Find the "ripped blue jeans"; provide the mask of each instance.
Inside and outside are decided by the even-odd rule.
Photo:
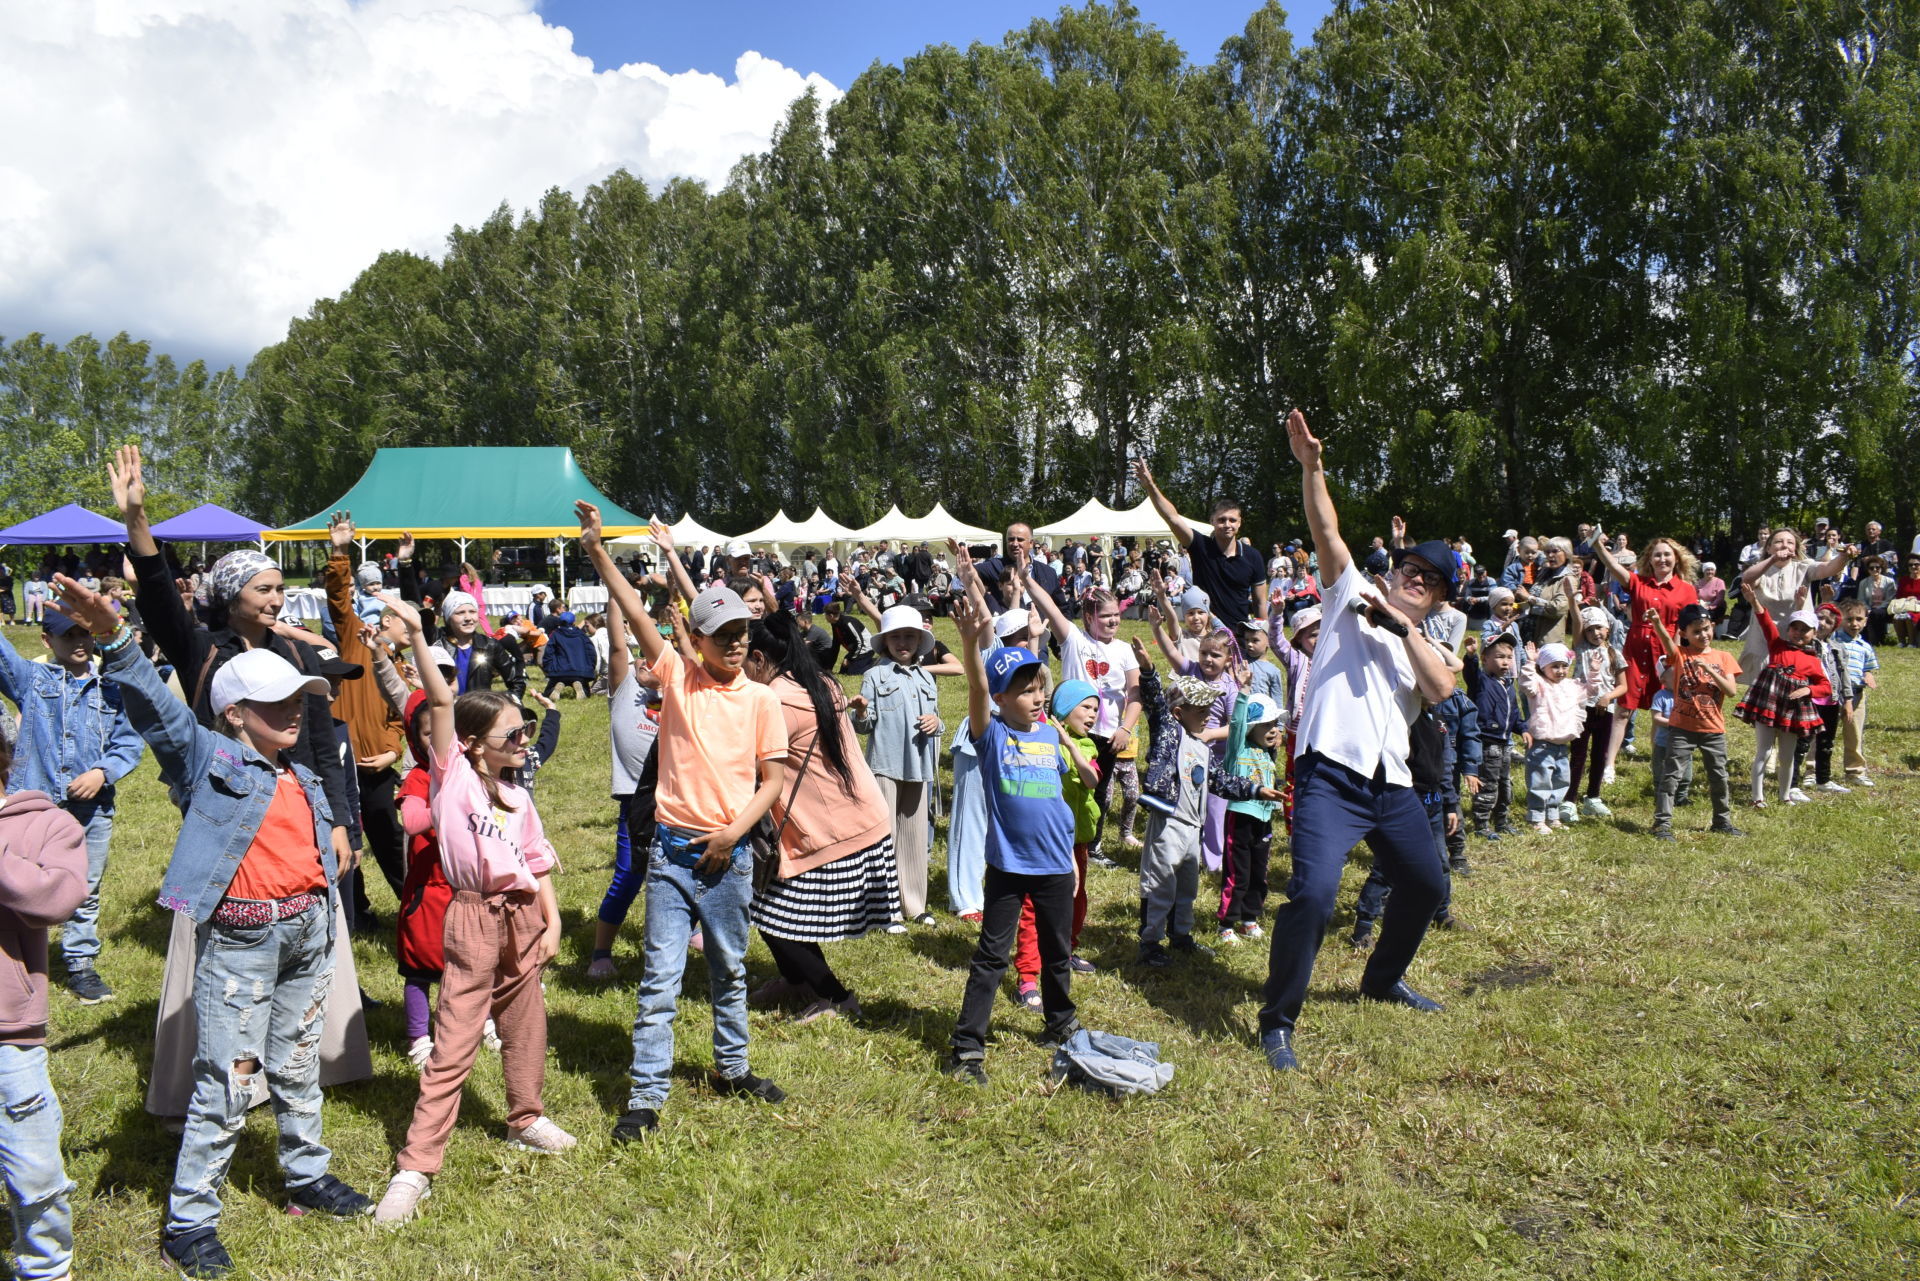
[[[170,1239],[218,1226],[222,1208],[220,1195],[258,1073],[264,1069],[279,1131],[278,1154],[289,1191],[312,1183],[326,1173],[331,1153],[321,1142],[320,1048],[334,963],[330,899],[323,895],[308,909],[270,925],[235,928],[209,923],[199,926],[194,992],[198,1031],[194,1065],[194,1086],[168,1203],[165,1232]]]
[[[49,1081],[47,1052],[43,1046],[5,1045],[0,1047],[0,1171],[3,1175],[14,1227],[13,1275],[23,1281],[44,1281],[69,1275],[72,1256],[72,1221],[69,1197],[74,1186],[64,1171],[61,1150],[62,1110]]]

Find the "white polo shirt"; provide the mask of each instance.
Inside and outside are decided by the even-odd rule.
[[[1352,612],[1350,606],[1369,583],[1352,560],[1342,574],[1323,590],[1323,622],[1303,694],[1295,755],[1312,750],[1370,780],[1381,768],[1389,784],[1412,786],[1408,767],[1409,727],[1421,707],[1413,669],[1401,639]]]

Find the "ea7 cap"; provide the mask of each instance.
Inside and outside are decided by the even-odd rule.
[[[1551,643],[1538,649],[1536,659],[1538,666],[1543,668],[1558,663],[1570,663],[1572,659],[1571,650],[1563,644]]]
[[[361,677],[365,670],[363,665],[350,662],[342,658],[335,649],[329,646],[316,647],[315,652],[319,660],[319,668],[321,676],[329,678],[354,679]]]
[[[703,591],[694,599],[689,612],[689,621],[692,631],[698,635],[711,635],[728,622],[750,619],[752,614],[738,594],[723,586],[713,586]]]
[[[1040,659],[1024,648],[1002,646],[991,651],[984,657],[989,693],[995,696],[1004,693],[1016,674],[1026,668],[1040,665]]]
[[[744,557],[750,557],[752,553],[751,545],[744,539],[733,539],[726,545],[725,554],[730,559]]]
[[[1084,680],[1069,680],[1061,683],[1054,692],[1051,703],[1052,714],[1057,718],[1063,718],[1075,708],[1088,699],[1098,697],[1098,691],[1092,683]]]
[[[248,701],[277,704],[301,692],[329,696],[330,688],[322,676],[305,676],[278,654],[266,649],[251,649],[236,655],[216,672],[211,682],[210,699],[213,712],[218,715],[237,702]]]
[[[915,634],[917,643],[916,656],[924,656],[933,649],[934,638],[919,610],[912,605],[897,604],[884,611],[879,621],[879,632],[883,636],[896,631],[909,631]]]

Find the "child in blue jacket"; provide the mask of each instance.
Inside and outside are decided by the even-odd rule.
[[[1457,688],[1447,699],[1426,709],[1409,727],[1409,767],[1414,787],[1428,815],[1434,837],[1434,855],[1444,874],[1448,872],[1447,836],[1461,825],[1460,802],[1462,779],[1473,775],[1476,784],[1481,755],[1477,712],[1473,701]],[[1391,887],[1379,869],[1379,858],[1360,893],[1351,945],[1361,951],[1371,946],[1375,924],[1383,912]],[[1459,928],[1461,924],[1451,911],[1451,876],[1443,875],[1445,890],[1434,915],[1434,923],[1443,928]]]

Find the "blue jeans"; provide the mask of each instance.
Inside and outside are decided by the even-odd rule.
[[[644,860],[636,866],[632,856],[632,833],[629,816],[634,804],[634,793],[620,798],[616,834],[616,854],[613,874],[597,914],[598,921],[618,927],[623,924],[646,876],[647,864]]]
[[[687,956],[688,941],[697,921],[704,931],[704,951],[710,976],[715,1066],[722,1076],[735,1079],[748,1073],[748,1027],[744,955],[748,947],[753,857],[750,843],[743,839],[733,850],[729,870],[707,876],[667,860],[655,838],[646,876],[645,965],[633,1035],[629,1109],[662,1108],[669,1092],[674,1048],[673,1024]]]
[[[69,1196],[74,1187],[64,1171],[61,1150],[62,1110],[49,1081],[46,1047],[0,1044],[0,1106],[4,1106],[4,1118],[0,1118],[0,1175],[4,1178],[14,1225],[13,1275],[23,1281],[39,1281],[68,1275],[72,1258],[72,1223]]]
[[[1528,821],[1534,824],[1544,823],[1557,818],[1558,808],[1565,800],[1571,780],[1569,744],[1560,743],[1535,743],[1526,756],[1527,803]]]
[[[1385,908],[1379,940],[1369,958],[1359,984],[1364,992],[1384,993],[1403,978],[1444,895],[1446,879],[1428,815],[1412,787],[1389,784],[1381,771],[1369,779],[1312,751],[1296,758],[1291,877],[1286,887],[1287,902],[1276,911],[1259,1031],[1294,1028],[1305,998],[1315,960],[1331,918],[1349,850],[1366,838],[1393,892]]]
[[[88,854],[87,895],[63,927],[60,948],[69,973],[94,966],[101,949],[98,926],[100,886],[107,868],[113,818],[112,809],[89,802],[68,801],[62,807],[79,821],[85,829]]]
[[[326,1174],[331,1153],[321,1142],[320,1046],[334,966],[331,905],[324,896],[317,904],[287,919],[263,926],[236,929],[210,923],[199,926],[194,998],[198,1027],[194,1066],[195,1083],[169,1198],[165,1234],[171,1238],[218,1226],[222,1208],[219,1193],[248,1110],[254,1077],[264,1067],[279,1130],[278,1155],[289,1191],[313,1182]],[[236,1071],[237,1062],[255,1061],[252,1072]]]

